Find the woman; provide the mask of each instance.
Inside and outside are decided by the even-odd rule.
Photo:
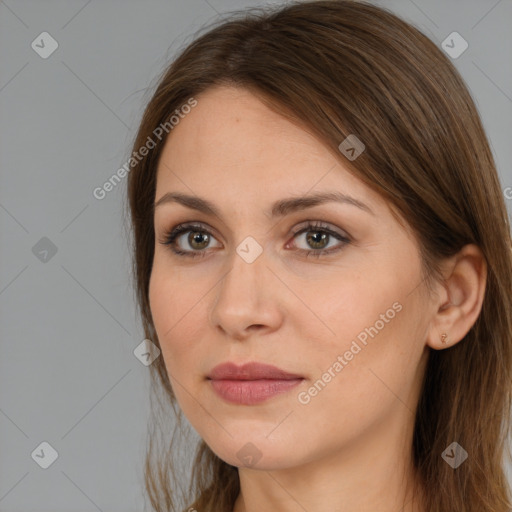
[[[135,283],[145,334],[162,352],[150,367],[156,392],[163,389],[163,415],[174,408],[180,428],[182,412],[200,438],[189,489],[180,496],[173,457],[180,443],[164,437],[165,449],[158,447],[155,432],[151,435],[145,470],[146,485],[154,510],[240,511],[305,511],[504,512],[512,507],[502,459],[508,438],[511,391],[512,271],[510,227],[496,169],[475,104],[449,58],[423,34],[388,11],[366,3],[342,0],[295,3],[270,12],[248,13],[215,26],[184,49],[166,71],[146,109],[132,149],[143,156],[134,161],[128,180],[128,195],[132,226]]]

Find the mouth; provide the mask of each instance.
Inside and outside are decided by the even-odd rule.
[[[242,405],[252,405],[263,402],[275,396],[289,391],[301,383],[305,379],[301,375],[290,373],[271,365],[253,362],[238,366],[233,363],[226,363],[216,366],[207,377],[214,392],[227,402]]]

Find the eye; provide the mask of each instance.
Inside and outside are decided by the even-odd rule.
[[[174,253],[181,256],[192,257],[203,257],[207,254],[204,250],[208,245],[211,239],[215,239],[205,227],[199,224],[179,224],[166,234],[163,240],[159,242],[165,245],[169,245]],[[176,247],[181,244],[177,244],[183,237],[192,249],[193,250],[182,250]],[[182,236],[188,233],[187,237]]]
[[[216,240],[205,226],[198,224],[179,224],[167,233],[165,235],[163,240],[159,240],[160,243],[170,246],[171,250],[176,254],[180,256],[191,257],[203,257],[208,254],[206,251],[211,240]],[[307,221],[307,224],[297,231],[293,232],[293,238],[297,239],[304,234],[305,243],[314,249],[296,249],[297,251],[306,255],[306,257],[311,256],[317,257],[339,251],[347,244],[351,242],[350,238],[329,228],[329,225],[319,222],[315,222]],[[337,240],[340,242],[337,246],[326,249],[332,239]],[[185,250],[181,249],[183,241],[187,243],[191,250]]]
[[[294,239],[300,238],[299,236],[305,235],[303,239],[308,246],[313,248],[313,250],[307,249],[299,249],[306,254],[306,257],[311,256],[316,257],[337,252],[343,248],[347,244],[351,242],[351,239],[347,236],[330,229],[328,225],[321,222],[314,222],[308,221],[308,224],[294,233]],[[330,241],[336,241],[342,242],[326,250]]]

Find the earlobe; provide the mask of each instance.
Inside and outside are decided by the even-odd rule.
[[[463,247],[459,253],[450,259],[446,267],[445,279],[440,285],[443,289],[443,293],[437,296],[437,310],[431,320],[426,342],[432,348],[438,350],[450,347],[461,341],[475,323],[481,311],[484,298],[487,279],[487,263],[479,247],[472,243]]]

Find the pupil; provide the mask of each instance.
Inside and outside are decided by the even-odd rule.
[[[203,245],[207,245],[208,241],[207,235],[197,232],[192,232],[194,233],[191,233],[192,242],[194,242],[190,244],[193,246],[195,245],[193,244],[197,242],[200,246],[201,244],[201,240],[199,239],[203,238],[205,239],[203,243]]]
[[[319,237],[317,236],[308,236],[308,243],[312,242],[311,241],[312,238],[313,240],[313,245],[320,243],[325,240],[328,235],[325,233],[323,233],[319,234],[320,232],[313,232],[318,234],[320,235],[319,236],[320,240],[315,240]]]

